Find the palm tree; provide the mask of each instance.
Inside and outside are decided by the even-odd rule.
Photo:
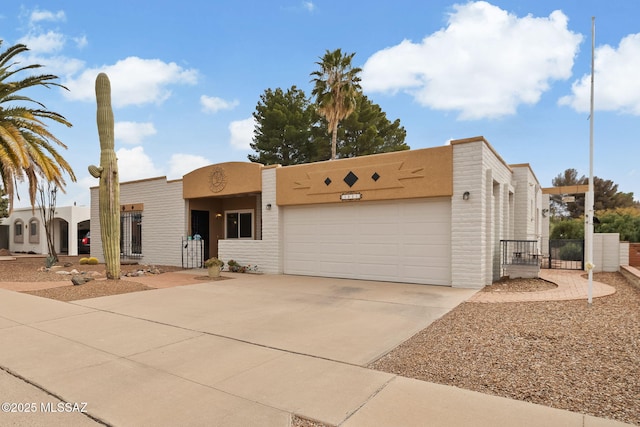
[[[331,133],[331,159],[336,159],[337,143],[337,131],[339,122],[349,116],[356,106],[356,95],[360,87],[360,78],[358,74],[362,69],[352,67],[351,62],[355,53],[342,55],[341,48],[331,52],[327,50],[320,62],[315,62],[321,69],[310,74],[315,77],[312,81],[315,85],[312,94],[316,99],[318,106],[318,112],[327,120],[329,129]]]
[[[8,81],[19,72],[33,70],[43,66],[37,64],[17,66],[16,56],[29,50],[24,44],[16,44],[0,54],[0,177],[9,201],[9,212],[12,208],[14,193],[17,194],[16,184],[27,180],[31,205],[34,206],[39,179],[44,180],[62,189],[65,184],[63,173],[67,173],[73,182],[77,181],[72,168],[56,149],[55,144],[66,149],[67,147],[48,130],[44,119],[52,120],[70,127],[73,126],[62,115],[48,110],[45,105],[27,96],[20,95],[21,90],[38,86],[67,88],[53,81],[59,77],[52,75],[29,75],[21,80]],[[36,108],[28,108],[34,103]]]

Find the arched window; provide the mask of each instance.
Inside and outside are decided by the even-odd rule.
[[[14,243],[23,243],[24,241],[24,222],[20,219],[14,221]]]
[[[34,218],[32,218],[29,223],[29,243],[39,243],[39,223],[38,219]]]

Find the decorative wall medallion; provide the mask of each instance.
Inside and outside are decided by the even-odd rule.
[[[212,168],[211,172],[209,174],[209,188],[213,193],[217,193],[221,191],[225,188],[227,182],[227,178],[224,169],[221,167],[217,166]]]

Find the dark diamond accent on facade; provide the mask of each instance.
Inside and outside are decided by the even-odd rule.
[[[327,177],[324,181],[325,185],[328,186],[330,185],[332,181],[331,180],[331,179]]]
[[[372,176],[371,178],[375,181],[377,181],[380,177],[380,176],[376,171]]]
[[[350,187],[351,187],[356,183],[359,178],[352,172],[350,171],[344,178],[344,182]]]

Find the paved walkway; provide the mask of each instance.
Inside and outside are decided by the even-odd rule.
[[[609,427],[625,425],[614,421],[408,378],[367,369],[367,365],[475,294],[474,290],[429,286],[309,277],[266,275],[233,275],[234,279],[206,283],[184,273],[174,273],[174,281],[199,280],[194,284],[66,303],[0,289],[0,394],[2,402],[33,403],[36,410],[29,413],[0,413],[0,425],[131,426],[290,426],[292,414],[336,426],[352,427],[387,426],[542,426]],[[66,413],[64,407],[87,411]]]
[[[540,278],[558,285],[555,289],[551,289],[542,291],[526,292],[479,292],[469,299],[469,302],[490,303],[515,302],[550,301],[555,300],[575,300],[582,299],[587,300],[588,296],[588,280],[582,277],[585,273],[583,271],[571,270],[542,269],[540,272]],[[597,298],[615,293],[615,288],[606,284],[592,280],[592,297]]]

